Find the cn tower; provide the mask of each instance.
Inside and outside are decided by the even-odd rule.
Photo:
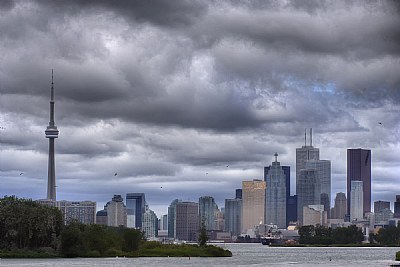
[[[54,92],[53,73],[53,69],[52,71],[51,96],[50,101],[50,120],[49,124],[46,129],[45,134],[49,141],[49,147],[48,170],[48,175],[47,198],[49,200],[56,201],[56,194],[55,173],[55,160],[54,141],[58,136],[59,132],[55,124],[54,119],[54,108],[55,104],[54,99]]]

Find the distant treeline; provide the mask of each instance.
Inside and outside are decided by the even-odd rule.
[[[0,198],[0,257],[106,257],[125,256],[129,257],[148,256],[206,256],[210,257],[221,256],[231,256],[231,252],[218,247],[205,245],[205,238],[202,245],[163,245],[157,242],[150,242],[145,240],[143,233],[139,230],[123,227],[110,227],[99,225],[85,225],[75,222],[64,227],[61,211],[56,208],[46,206],[30,200],[20,199],[14,196],[8,197]]]
[[[58,208],[48,207],[31,200],[19,199],[14,196],[7,197],[0,198],[0,249],[3,250],[29,249],[41,247],[49,247],[56,249],[58,246],[59,237],[61,233],[63,225],[62,215]]]
[[[299,232],[300,238],[299,240],[300,244],[317,244],[321,245],[342,244],[360,244],[364,240],[364,236],[362,230],[354,225],[347,227],[340,227],[333,229],[332,228],[318,225],[316,226],[309,225],[300,227]],[[370,234],[370,243],[372,244],[385,245],[396,246],[400,245],[400,225],[396,227],[392,226],[385,228],[380,228],[377,234]]]

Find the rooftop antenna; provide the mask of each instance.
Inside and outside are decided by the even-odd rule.
[[[304,138],[305,142],[305,146],[307,146],[306,143],[306,131],[307,129],[305,127],[305,140]]]
[[[310,146],[312,146],[312,128],[310,128]]]
[[[54,100],[54,89],[53,74],[53,68],[52,70],[52,75],[51,90],[51,100]]]

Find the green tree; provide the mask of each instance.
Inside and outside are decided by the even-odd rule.
[[[300,237],[299,239],[299,243],[302,244],[313,244],[314,242],[315,231],[315,227],[312,225],[308,225],[300,227],[298,232]]]
[[[384,245],[400,245],[400,228],[399,226],[395,227],[396,226],[391,226],[387,228],[383,228],[379,229],[378,233],[376,236],[376,241],[381,244]]]
[[[318,225],[315,227],[315,231],[314,242],[316,244],[328,245],[333,243],[334,241],[332,237],[332,228],[328,227],[320,226],[322,225]]]
[[[86,252],[85,246],[83,244],[83,238],[82,234],[84,226],[76,222],[72,222],[67,226],[66,226],[62,233],[61,240],[61,254],[65,257],[75,257],[82,256],[87,253]]]
[[[63,225],[61,212],[55,208],[42,205],[29,199],[20,199],[14,196],[6,196],[0,199],[0,249],[22,249],[27,248],[50,247],[57,248],[57,240],[59,237]]]
[[[204,220],[203,220],[201,224],[200,230],[199,233],[199,237],[198,239],[199,245],[203,246],[206,245],[206,244],[209,239],[208,234],[207,236],[207,232]]]
[[[339,244],[351,244],[360,243],[364,240],[364,236],[361,229],[354,225],[350,225],[349,227],[339,227],[332,230],[332,234],[334,242],[334,243]]]
[[[122,247],[124,251],[134,251],[138,250],[141,242],[142,241],[144,240],[144,236],[142,232],[139,230],[127,228],[124,228],[123,231],[123,247]]]

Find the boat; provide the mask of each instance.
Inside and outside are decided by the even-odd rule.
[[[262,244],[265,245],[270,245],[268,246],[279,244],[283,244],[283,240],[284,242],[282,235],[280,231],[272,231],[270,230],[262,236],[260,238]]]

